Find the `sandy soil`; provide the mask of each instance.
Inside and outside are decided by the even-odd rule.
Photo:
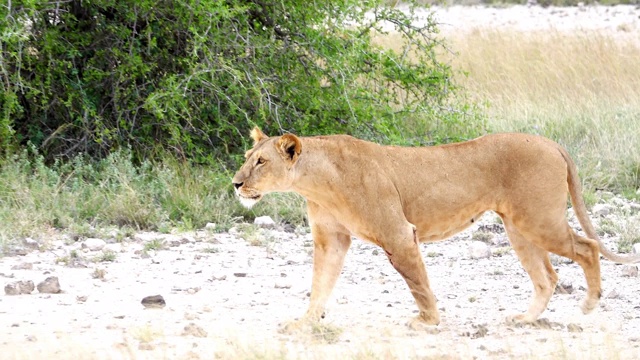
[[[577,305],[584,295],[584,277],[578,265],[554,257],[554,265],[568,293],[554,295],[539,325],[518,327],[505,324],[504,317],[527,309],[531,294],[531,285],[494,215],[488,214],[476,226],[447,241],[423,246],[423,254],[443,320],[437,333],[415,332],[404,325],[417,309],[406,285],[377,247],[355,239],[343,272],[330,301],[324,326],[306,335],[284,335],[277,332],[279,324],[303,314],[308,302],[312,268],[310,235],[273,229],[233,231],[219,234],[204,230],[193,233],[168,235],[149,233],[137,234],[120,242],[104,236],[107,246],[101,250],[82,249],[83,240],[75,242],[58,233],[37,241],[41,249],[0,258],[0,286],[23,279],[38,283],[51,275],[59,277],[62,293],[46,294],[0,295],[0,359],[117,359],[308,358],[348,357],[357,358],[527,358],[640,359],[640,277],[626,275],[630,268],[602,260],[603,300],[594,314],[582,315]],[[639,9],[624,6],[607,9],[598,7],[560,9],[531,7],[494,8],[456,7],[436,9],[444,31],[472,30],[474,26],[503,27],[523,31],[553,29],[566,30],[595,27],[624,36],[638,35]],[[473,234],[484,231],[493,254],[487,259],[470,259],[469,252]],[[603,219],[620,222],[621,217],[638,216],[619,200]],[[146,309],[140,304],[144,296],[162,294],[167,304],[161,309]],[[146,244],[164,244],[165,249],[144,251]],[[105,249],[116,252],[113,261],[93,261],[106,258]],[[616,238],[604,239],[613,250]]]
[[[337,355],[358,358],[549,358],[639,358],[640,350],[640,277],[624,275],[629,268],[602,260],[603,300],[594,314],[583,316],[577,307],[585,292],[583,275],[578,265],[554,257],[554,263],[567,294],[555,294],[538,325],[520,327],[505,324],[505,316],[526,310],[532,288],[494,215],[488,214],[474,227],[447,241],[423,246],[423,254],[443,318],[437,334],[412,331],[404,325],[417,309],[405,283],[375,246],[356,240],[351,248],[341,277],[328,306],[325,326],[312,334],[286,335],[278,333],[278,324],[303,314],[308,302],[312,264],[310,235],[252,227],[219,234],[207,231],[169,235],[146,232],[94,252],[82,247],[83,241],[74,242],[61,235],[43,244],[48,249],[0,259],[0,279],[4,284],[20,280],[41,281],[50,276],[58,276],[63,293],[0,296],[0,359],[60,358],[113,359],[126,358],[156,359],[255,358],[323,358]],[[483,233],[492,251],[491,258],[471,259],[469,249],[474,233]],[[147,310],[140,304],[145,295],[163,295],[167,307]],[[117,251],[113,262],[94,262],[107,251]],[[144,251],[145,244],[165,244],[166,249]],[[78,260],[62,263],[59,259],[68,259],[75,250]],[[609,219],[619,219],[614,207]],[[613,237],[605,241],[615,249]]]
[[[620,37],[640,40],[640,6],[628,5],[611,6],[547,7],[518,5],[506,7],[464,6],[434,7],[429,10],[418,11],[416,22],[418,24],[425,21],[428,14],[433,11],[439,27],[444,33],[476,31],[480,29],[504,30],[525,32],[534,31],[600,31]],[[406,8],[402,4],[400,8]]]

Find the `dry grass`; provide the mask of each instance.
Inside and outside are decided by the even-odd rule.
[[[640,59],[640,43],[628,37],[616,37],[614,33],[579,31],[569,33],[553,31],[523,33],[509,30],[479,29],[471,32],[446,34],[451,52],[442,52],[455,69],[460,69],[457,80],[475,101],[485,106],[490,132],[519,131],[540,134],[554,139],[567,147],[580,167],[583,182],[588,190],[604,187],[633,197],[640,186],[640,132],[637,127],[640,116]],[[377,36],[377,43],[390,48],[398,48],[403,43],[398,35]]]
[[[640,43],[594,32],[534,32],[525,34],[505,31],[486,30],[451,38],[452,44],[458,55],[451,58],[454,67],[465,70],[468,75],[458,78],[476,100],[488,102],[489,127],[493,131],[523,131],[541,134],[553,138],[567,146],[580,167],[583,180],[588,189],[608,188],[629,193],[635,192],[640,186],[640,132],[637,127],[640,116],[640,50]]]

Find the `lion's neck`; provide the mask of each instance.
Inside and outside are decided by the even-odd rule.
[[[331,139],[321,138],[303,138],[303,152],[295,166],[296,172],[292,190],[309,200],[320,204],[330,202],[341,194],[337,193],[338,189],[334,184],[340,181],[346,175],[335,164],[335,159],[332,159],[332,154],[336,154],[340,145]]]

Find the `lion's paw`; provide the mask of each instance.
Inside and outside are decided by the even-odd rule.
[[[417,331],[425,332],[429,334],[438,334],[440,331],[437,325],[426,323],[422,317],[418,316],[409,320],[406,325],[412,330]]]
[[[526,313],[521,313],[523,314],[516,314],[507,316],[506,321],[509,324],[523,324],[532,323],[536,321],[536,318],[533,317]]]
[[[581,310],[584,314],[588,314],[594,310],[597,306],[599,302],[599,299],[595,298],[596,299],[590,298],[585,298],[580,305]]]
[[[298,319],[286,322],[280,325],[278,332],[282,334],[293,334],[303,332],[309,332],[312,326],[312,321],[303,317],[302,319]]]

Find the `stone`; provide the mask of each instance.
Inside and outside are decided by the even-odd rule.
[[[6,284],[4,289],[6,295],[13,295],[30,294],[34,289],[34,283],[30,280],[25,281],[18,281]]]
[[[633,245],[632,249],[632,253],[636,254],[640,254],[640,243],[637,243]]]
[[[40,245],[37,241],[29,237],[28,237],[23,240],[23,243],[26,247],[34,249],[38,249]]]
[[[37,286],[38,291],[41,293],[53,294],[57,294],[61,292],[61,290],[58,277],[54,276],[49,276],[51,277],[47,277],[44,281],[40,282]]]
[[[292,283],[284,282],[276,282],[275,284],[275,288],[278,289],[290,289],[292,285],[290,284]]]
[[[469,253],[471,258],[474,259],[482,259],[491,257],[491,250],[489,246],[485,243],[481,241],[472,241],[470,245],[469,246]]]
[[[138,347],[139,350],[147,351],[154,350],[155,347],[151,344],[147,342],[141,342]]]
[[[28,262],[22,262],[22,263],[15,265],[11,267],[11,270],[32,270],[33,268],[33,264]]]
[[[574,293],[575,290],[571,281],[567,280],[562,280],[561,282],[557,283],[555,291],[556,294],[570,294]]]
[[[87,238],[82,244],[82,249],[87,249],[91,251],[99,251],[103,249],[106,245],[106,243],[104,240],[96,238]]]
[[[256,217],[254,220],[254,224],[260,226],[258,227],[267,228],[272,228],[276,225],[274,220],[269,216],[259,216],[261,217]]]
[[[597,204],[593,206],[592,210],[592,214],[595,216],[600,217],[604,217],[610,214],[614,207],[608,204]]]
[[[191,336],[203,338],[208,336],[208,333],[203,329],[199,326],[194,323],[190,323],[184,327],[184,331],[181,336]]]
[[[211,231],[215,230],[217,225],[214,223],[208,222],[205,226],[204,228],[207,230]]]
[[[141,301],[141,304],[146,308],[163,308],[167,305],[164,299],[161,295],[154,295],[152,296],[148,296],[144,297]]]
[[[616,299],[620,297],[620,294],[614,289],[604,298],[611,299]]]
[[[583,332],[583,328],[578,325],[573,323],[569,323],[567,326],[567,330],[570,332],[575,333],[579,332]]]
[[[246,277],[247,275],[247,273],[245,272],[236,272],[232,274],[236,277]]]
[[[624,266],[621,272],[621,275],[625,277],[638,277],[638,267],[633,265],[628,265]]]

